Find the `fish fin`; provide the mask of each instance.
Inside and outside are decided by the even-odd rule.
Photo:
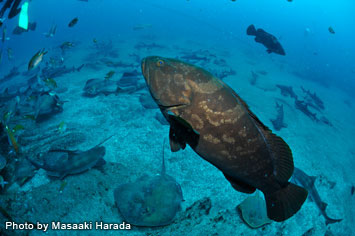
[[[267,214],[269,218],[275,221],[280,222],[285,220],[289,218],[297,212],[301,207],[306,199],[308,194],[307,190],[301,187],[291,183],[288,183],[285,187],[273,193],[269,194],[265,194],[265,198],[267,207]]]
[[[313,187],[316,180],[317,177],[315,176],[310,176],[310,179],[311,181]]]
[[[326,223],[325,221],[326,225],[338,222],[342,221],[342,219],[333,219],[329,217],[326,216]]]
[[[169,137],[170,141],[171,150],[173,151],[177,151],[181,149],[185,149],[187,142],[193,149],[197,146],[198,142],[200,136],[198,132],[194,130],[192,126],[185,120],[181,117],[169,113],[168,118],[170,125]]]
[[[103,158],[99,158],[94,167],[100,167],[106,164],[106,162]]]
[[[324,211],[325,211],[328,205],[328,204],[322,201],[321,203],[320,201],[320,208]]]
[[[252,23],[247,29],[247,35],[256,35],[256,29],[254,25]]]
[[[256,188],[244,182],[230,176],[223,172],[223,173],[225,177],[230,183],[234,189],[238,191],[243,193],[247,193],[251,194],[251,193],[255,192]]]
[[[294,170],[294,165],[293,161],[292,152],[287,143],[280,137],[274,134],[270,131],[265,132],[264,130],[263,132],[266,138],[266,142],[268,143],[272,157],[274,161],[274,166],[275,176],[278,181],[282,183],[288,182],[288,181],[292,175]]]
[[[186,146],[186,143],[184,142],[179,142],[178,138],[174,129],[171,124],[169,132],[169,139],[170,147],[172,152],[176,152],[182,149],[184,150]]]

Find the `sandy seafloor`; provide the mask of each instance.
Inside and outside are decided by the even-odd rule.
[[[165,227],[149,228],[138,228],[133,226],[133,230],[117,231],[48,231],[46,235],[219,235],[328,235],[352,235],[355,218],[355,197],[350,194],[351,185],[355,183],[353,171],[355,164],[354,134],[355,130],[353,105],[346,105],[344,101],[352,99],[336,88],[322,86],[314,82],[300,78],[289,72],[293,71],[284,64],[270,60],[278,55],[250,55],[237,49],[227,49],[220,45],[186,42],[182,45],[175,42],[158,42],[169,47],[165,49],[142,49],[138,51],[133,48],[134,42],[118,41],[114,46],[120,56],[112,61],[135,62],[129,55],[134,50],[142,58],[149,55],[157,55],[173,57],[184,51],[208,48],[209,52],[224,60],[238,73],[224,79],[249,105],[252,110],[264,124],[272,128],[270,120],[276,116],[275,99],[284,100],[285,120],[288,126],[277,133],[288,143],[293,152],[295,165],[303,170],[308,174],[317,176],[316,185],[323,201],[328,203],[327,214],[333,218],[344,218],[341,222],[325,226],[325,220],[314,203],[308,199],[300,211],[287,221],[280,223],[274,222],[258,229],[251,229],[242,221],[235,207],[248,196],[235,191],[230,185],[221,172],[198,156],[189,148],[172,154],[165,146],[167,173],[175,178],[181,186],[185,200],[182,204],[182,209],[173,223]],[[134,181],[144,174],[153,175],[160,172],[161,164],[161,154],[163,139],[168,137],[169,127],[161,124],[154,118],[159,109],[147,110],[139,103],[139,94],[148,92],[145,89],[133,94],[103,95],[91,98],[81,96],[86,80],[93,78],[102,78],[111,68],[102,65],[96,70],[86,67],[80,71],[55,78],[59,87],[68,87],[67,91],[59,94],[62,100],[68,101],[64,106],[64,111],[41,123],[35,124],[22,135],[30,139],[23,148],[24,152],[31,150],[49,150],[54,144],[71,149],[87,150],[114,133],[114,137],[105,143],[107,164],[99,170],[95,168],[81,174],[65,177],[66,185],[61,193],[59,190],[63,181],[48,178],[43,170],[38,170],[34,178],[21,187],[14,183],[1,198],[7,203],[12,217],[18,221],[44,222],[59,221],[65,222],[102,221],[106,223],[123,222],[122,218],[114,204],[113,191],[120,184]],[[315,92],[324,101],[325,107],[323,114],[332,122],[333,127],[320,123],[316,123],[294,108],[292,99],[281,95],[275,84],[292,85],[297,95],[303,95],[300,86]],[[65,56],[65,65],[70,66],[88,63],[87,55],[95,51],[92,42],[88,41],[68,50]],[[196,202],[201,202],[206,198],[211,199],[211,208],[207,213],[204,207],[196,207],[186,213],[186,209]],[[261,75],[254,86],[250,85],[251,70],[266,70],[268,75]],[[56,133],[56,127],[63,120],[67,125],[67,131],[62,134]],[[119,79],[123,72],[132,69],[126,68],[113,68],[117,72],[112,79]],[[44,235],[39,231],[16,231],[17,234]],[[97,55],[89,59],[94,64],[101,56]],[[140,71],[140,65],[136,62],[136,69]]]

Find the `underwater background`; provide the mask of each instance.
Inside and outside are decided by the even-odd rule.
[[[167,183],[174,186],[157,193],[157,202],[166,200],[165,193],[170,191],[178,203],[176,210],[164,205],[174,216],[170,221],[161,220],[156,225],[144,227],[132,226],[125,230],[61,230],[49,229],[45,234],[52,235],[314,235],[354,235],[355,209],[355,173],[354,117],[355,65],[354,1],[286,0],[213,1],[193,0],[184,1],[132,0],[33,0],[28,2],[28,21],[37,25],[34,29],[19,33],[13,31],[19,24],[19,15],[8,20],[8,10],[1,19],[0,104],[1,127],[0,168],[0,235],[43,235],[43,230],[24,230],[6,229],[6,222],[50,223],[59,221],[69,223],[94,222],[113,223],[130,222],[119,209],[117,190],[129,184],[136,187],[126,191],[144,191],[140,181],[153,179],[147,189],[159,185],[152,176],[160,175],[169,176]],[[141,71],[141,60],[148,56],[159,56],[178,59],[204,68],[233,88],[263,123],[286,141],[292,150],[294,166],[308,174],[293,176],[293,180],[307,189],[310,195],[303,206],[294,216],[283,222],[271,222],[266,216],[264,207],[258,193],[250,195],[235,191],[218,169],[201,158],[189,146],[178,152],[171,152],[168,146],[169,126],[151,97]],[[265,47],[245,32],[251,24],[273,35],[282,46],[286,55],[267,52]],[[65,170],[61,155],[84,157],[81,162],[74,163],[71,170]],[[49,161],[44,159],[52,150],[63,153]],[[43,49],[45,53],[38,65],[34,60],[40,58],[36,53]],[[134,196],[127,194],[125,201],[134,202]],[[164,154],[166,172],[162,171],[162,158]],[[252,203],[241,204],[251,196]],[[27,68],[30,62],[35,64],[34,69]],[[8,1],[0,2],[0,9]],[[103,154],[99,146],[106,147]],[[72,25],[67,25],[76,18]]]

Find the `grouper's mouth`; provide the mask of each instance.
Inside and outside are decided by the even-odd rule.
[[[157,102],[158,105],[160,109],[164,111],[165,110],[170,110],[182,108],[186,106],[188,104],[181,104],[167,105],[163,105]]]

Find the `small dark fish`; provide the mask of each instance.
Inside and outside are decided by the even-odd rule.
[[[286,128],[287,126],[284,122],[284,115],[283,104],[279,105],[281,104],[276,103],[276,105],[277,115],[275,119],[271,119],[270,121],[272,122],[274,129],[278,131],[282,129],[282,128]]]
[[[293,172],[293,161],[292,152],[287,143],[280,137],[272,133],[250,110],[247,104],[225,83],[202,68],[175,59],[152,56],[143,59],[141,66],[143,74],[151,95],[159,107],[164,116],[170,124],[170,130],[169,134],[171,150],[175,152],[185,148],[187,144],[199,155],[219,169],[230,183],[235,190],[245,193],[253,193],[258,189],[264,193],[267,207],[267,214],[270,219],[280,222],[286,220],[299,211],[307,197],[307,191],[301,187],[288,182]]]
[[[333,219],[329,217],[326,213],[326,208],[328,204],[322,201],[319,195],[314,183],[315,183],[316,177],[314,176],[309,176],[304,172],[300,169],[295,167],[292,179],[292,182],[299,184],[308,190],[310,198],[315,202],[321,213],[324,217],[326,220],[326,225],[333,223],[339,222],[343,219]]]
[[[335,32],[333,28],[331,27],[329,27],[328,30],[331,34],[335,34]]]
[[[62,56],[63,55],[67,52],[65,51],[68,50],[74,47],[75,46],[74,43],[70,42],[67,42],[69,41],[63,43],[59,46],[62,52]]]
[[[112,70],[110,71],[105,75],[105,79],[109,79],[112,78],[115,73],[116,72]]]
[[[295,100],[295,108],[299,110],[314,121],[318,122],[319,120],[316,113],[311,112],[311,111],[308,107],[311,105],[308,102],[296,99]]]
[[[72,27],[76,25],[78,21],[78,18],[77,17],[73,19],[69,22],[68,27]]]
[[[247,35],[257,36],[255,37],[255,41],[262,44],[267,48],[267,52],[270,53],[274,52],[275,53],[281,55],[286,55],[284,50],[280,43],[279,42],[276,37],[260,28],[256,30],[255,26],[254,25],[250,25],[247,29]]]
[[[292,86],[288,86],[276,84],[278,85],[275,86],[279,88],[282,95],[286,97],[289,96],[292,98],[297,99],[297,96],[293,90]]]
[[[352,186],[351,189],[351,195],[354,195],[355,190],[355,186]]]
[[[43,60],[43,56],[48,52],[44,50],[46,49],[41,49],[43,50],[39,50],[31,59],[28,65],[28,70],[30,70],[34,68],[39,65],[42,60]]]
[[[37,23],[35,22],[31,23],[28,24],[28,29],[26,30],[18,26],[16,26],[12,32],[12,34],[19,35],[25,32],[34,31],[36,30],[36,27]]]

